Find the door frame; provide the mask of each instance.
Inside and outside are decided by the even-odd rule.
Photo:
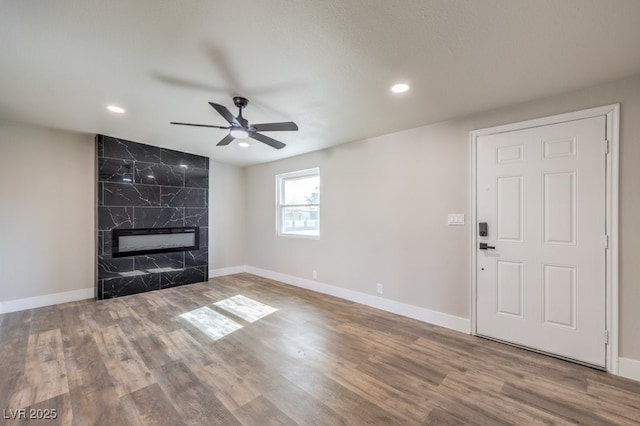
[[[470,302],[470,311],[471,335],[477,335],[477,243],[477,196],[476,191],[477,169],[477,139],[482,136],[519,130],[606,115],[606,131],[608,143],[608,154],[606,158],[606,230],[608,237],[608,248],[606,252],[606,299],[605,303],[606,319],[606,329],[608,333],[608,343],[606,347],[606,370],[614,374],[618,374],[619,322],[619,263],[618,258],[619,230],[619,127],[620,104],[613,104],[604,106],[487,128],[470,131],[470,207],[471,211],[470,230],[470,277],[471,281]],[[603,140],[603,150],[607,148]]]

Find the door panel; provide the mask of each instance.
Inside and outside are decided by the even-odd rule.
[[[478,237],[478,241],[496,249],[476,250],[477,278],[477,333],[483,335],[591,364],[604,367],[606,362],[605,329],[606,284],[605,257],[605,154],[603,147],[606,134],[606,116],[592,118],[495,134],[479,136],[476,141],[477,163],[477,220],[488,224],[488,237]]]
[[[571,138],[567,139],[564,139],[552,141],[544,141],[544,158],[547,159],[560,157],[567,156],[575,156],[576,152],[575,150],[576,140],[575,138]]]
[[[497,263],[498,275],[497,279],[498,313],[522,317],[522,307],[523,303],[522,299],[523,291],[523,268],[521,262],[499,261]]]
[[[500,241],[522,241],[522,230],[523,220],[522,216],[523,210],[523,197],[522,199],[523,180],[522,176],[515,176],[511,177],[498,177],[497,182],[497,236]]]
[[[569,267],[550,265],[544,265],[544,295],[545,323],[555,325],[576,329],[576,296],[575,267]]]
[[[575,188],[575,172],[561,172],[559,173],[548,173],[544,175],[544,189],[543,200],[544,222],[544,235],[546,244],[575,244],[575,234],[576,218],[575,203],[576,199]]]
[[[505,146],[497,148],[497,159],[498,164],[513,163],[522,161],[523,145],[513,145],[511,146]]]

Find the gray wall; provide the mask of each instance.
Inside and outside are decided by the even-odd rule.
[[[247,200],[247,265],[310,279],[315,268],[318,272],[318,281],[356,291],[375,294],[375,283],[384,283],[384,297],[456,316],[469,317],[469,138],[471,130],[621,102],[620,219],[620,319],[621,333],[620,356],[640,360],[640,341],[637,337],[637,325],[640,321],[640,263],[636,258],[640,253],[640,192],[636,186],[640,180],[640,119],[640,76],[633,78],[478,115],[347,144],[329,149],[276,162],[251,167],[246,170]],[[311,240],[277,237],[275,233],[275,174],[318,166],[321,170],[322,187],[321,240]],[[463,228],[446,226],[447,213],[465,213],[467,224]]]
[[[95,162],[93,136],[77,134],[0,122],[0,302],[55,293],[92,288],[94,284],[95,258],[95,199]]]
[[[246,263],[245,254],[246,244],[245,209],[245,182],[243,169],[231,165],[210,161],[210,189],[209,198],[211,207],[209,211],[210,235],[209,269],[212,270],[242,265]]]

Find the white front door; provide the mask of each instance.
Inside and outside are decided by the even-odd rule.
[[[601,367],[606,366],[606,248],[606,119],[605,115],[477,137],[476,191],[478,232],[483,231],[479,223],[486,222],[487,236],[477,236],[476,259],[477,270],[476,309],[477,334],[497,339]]]

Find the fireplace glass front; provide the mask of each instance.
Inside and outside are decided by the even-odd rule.
[[[184,251],[199,249],[199,236],[198,227],[177,227],[175,228],[155,228],[121,229],[113,230],[112,249],[112,257],[118,257]]]

